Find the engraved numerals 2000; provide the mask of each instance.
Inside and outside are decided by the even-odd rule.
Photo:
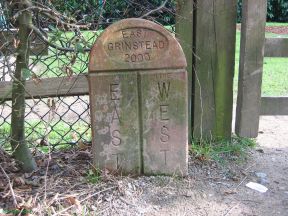
[[[151,59],[150,55],[149,53],[146,53],[142,54],[125,54],[125,62],[134,62],[132,63],[137,62],[150,61]]]

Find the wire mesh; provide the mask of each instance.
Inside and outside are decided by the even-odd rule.
[[[174,33],[176,3],[172,0],[165,1],[159,0],[144,0],[140,1],[132,0],[97,0],[87,0],[81,1],[69,0],[61,1],[56,0],[52,3],[49,1],[33,1],[33,23],[49,40],[49,44],[45,41],[31,36],[31,55],[29,61],[29,67],[32,76],[28,79],[35,81],[35,84],[41,85],[41,79],[48,78],[70,76],[88,73],[88,63],[89,49],[101,32],[111,24],[122,19],[136,17],[141,17],[161,24]],[[81,143],[87,144],[91,142],[89,99],[87,95],[47,97],[36,99],[26,99],[25,122],[25,132],[27,141],[31,147],[37,147],[42,146],[41,150],[53,150]],[[15,56],[17,39],[17,22],[15,25],[11,20],[15,14],[9,10],[9,1],[4,1],[0,0],[0,82],[11,82],[13,78],[13,74],[16,60]],[[0,145],[9,143],[11,115],[11,101],[7,100],[3,100],[0,105]],[[39,8],[43,8],[48,11],[51,10],[50,15],[57,12],[59,19],[54,19],[45,14],[45,16],[41,15]],[[75,23],[79,26],[86,26],[83,29],[70,25],[63,24],[62,15],[66,17],[65,22]],[[61,50],[55,48],[55,46],[64,48]]]

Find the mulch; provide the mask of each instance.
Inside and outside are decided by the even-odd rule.
[[[265,29],[266,32],[268,32],[276,34],[288,34],[288,26],[267,26]]]
[[[92,172],[94,168],[90,161],[92,161],[91,149],[81,149],[75,149],[49,154],[36,153],[35,157],[38,169],[31,173],[22,173],[16,161],[9,155],[0,148],[0,216],[25,215],[46,215],[47,211],[54,215],[59,215],[64,214],[72,210],[78,214],[83,213],[83,208],[89,206],[90,210],[97,210],[98,213],[109,207],[109,202],[103,203],[107,199],[111,200],[119,194],[120,188],[114,176],[107,173],[100,173],[98,177],[102,179],[97,184],[89,182],[89,172]],[[90,177],[95,174],[90,173]]]
[[[288,25],[286,26],[267,26],[265,27],[265,31],[268,32],[276,34],[280,34],[280,35],[284,34],[288,34]],[[241,30],[241,25],[238,24],[237,27],[238,30]]]

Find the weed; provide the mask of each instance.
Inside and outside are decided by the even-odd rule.
[[[1,216],[3,212],[3,215],[31,215],[29,214],[33,211],[32,210],[22,209],[18,209],[6,210],[2,210],[2,212],[0,208],[0,214]]]
[[[197,158],[201,160],[213,160],[217,162],[224,163],[231,160],[242,161],[246,159],[248,151],[252,148],[256,146],[256,144],[255,140],[247,138],[242,138],[234,136],[230,139],[214,140],[210,141],[202,139],[203,140],[192,140],[191,151],[192,154]]]
[[[87,173],[86,180],[87,178],[87,181],[93,184],[99,183],[101,180],[101,170],[93,168],[94,169],[89,169]]]

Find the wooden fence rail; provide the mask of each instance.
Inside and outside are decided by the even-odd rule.
[[[288,115],[288,97],[262,97],[261,100],[261,115]]]
[[[41,83],[37,83],[32,80],[26,82],[26,99],[37,98],[51,97],[60,96],[67,96],[84,95],[89,93],[87,75],[78,75],[80,76],[65,77],[49,78],[41,79]],[[6,82],[0,82],[0,101],[5,100],[11,100],[12,82]]]
[[[265,57],[288,57],[288,38],[266,38],[265,41]]]

